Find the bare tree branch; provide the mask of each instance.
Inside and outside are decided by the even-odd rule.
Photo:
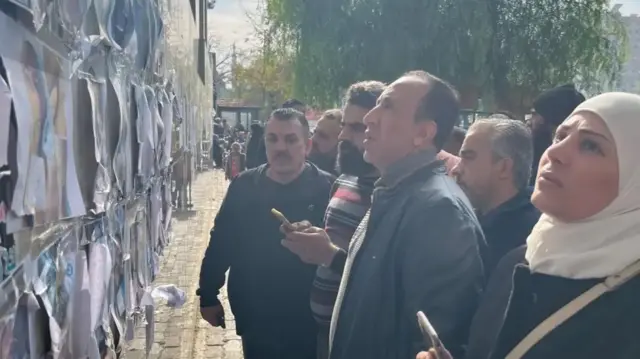
[[[231,60],[232,56],[232,54],[231,53],[227,53],[226,55],[221,58],[221,59],[217,61],[216,68],[220,67],[224,65]]]

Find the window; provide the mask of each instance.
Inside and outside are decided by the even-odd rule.
[[[207,13],[206,0],[199,0],[199,38],[204,39],[208,38],[207,37]]]
[[[196,21],[196,4],[197,0],[189,0],[190,2],[190,3],[192,14],[194,21]]]

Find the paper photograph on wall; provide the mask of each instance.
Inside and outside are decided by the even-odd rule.
[[[17,154],[18,176],[11,207],[12,211],[18,215],[34,215],[34,225],[49,223],[64,218],[79,216],[85,214],[84,205],[79,189],[73,153],[73,129],[71,120],[73,113],[73,100],[68,73],[68,63],[58,55],[48,50],[36,39],[21,29],[20,25],[0,13],[0,21],[6,21],[5,25],[7,32],[0,32],[0,42],[11,45],[0,50],[4,59],[14,103],[18,132]]]
[[[0,167],[4,166],[9,164],[8,159],[9,136],[10,128],[10,119],[11,101],[12,101],[10,89],[4,78],[0,77]]]

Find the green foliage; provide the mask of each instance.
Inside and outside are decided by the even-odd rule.
[[[255,28],[255,35],[262,46],[258,49],[245,53],[239,61],[234,61],[231,69],[233,92],[234,98],[255,105],[263,106],[267,109],[273,105],[279,103],[292,96],[294,73],[293,57],[294,53],[292,47],[288,45],[288,34],[271,25],[266,19],[262,19],[258,24],[254,24]]]
[[[456,84],[463,96],[494,96],[521,107],[538,91],[562,83],[578,80],[583,87],[594,88],[605,82],[613,80],[620,69],[625,41],[624,29],[620,21],[608,11],[608,0],[297,0],[267,0],[266,15],[274,27],[284,32],[295,53],[295,95],[320,105],[333,105],[347,86],[355,81],[369,79],[391,81],[408,70],[424,69]]]

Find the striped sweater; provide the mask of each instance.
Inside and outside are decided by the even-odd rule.
[[[334,244],[347,252],[352,236],[371,204],[371,196],[376,178],[370,177],[361,178],[349,175],[342,175],[334,182],[333,194],[325,214],[325,229]],[[330,268],[319,265],[311,292],[311,308],[314,316],[321,327],[329,327],[334,306],[343,272],[336,272]]]

